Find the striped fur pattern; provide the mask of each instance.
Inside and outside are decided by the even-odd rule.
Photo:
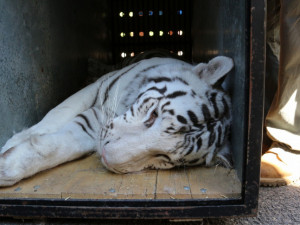
[[[140,61],[103,76],[98,80],[75,94],[50,111],[41,122],[28,129],[16,134],[3,146],[0,156],[0,186],[11,185],[22,179],[38,172],[77,158],[90,152],[97,151],[101,157],[101,161],[106,168],[117,173],[126,173],[150,169],[166,169],[178,166],[191,166],[203,164],[209,166],[221,163],[228,167],[232,167],[228,139],[231,117],[230,111],[231,105],[229,96],[216,84],[233,68],[233,61],[229,58],[220,56],[213,59],[208,64],[202,63],[195,66],[176,59],[166,58],[153,58]]]

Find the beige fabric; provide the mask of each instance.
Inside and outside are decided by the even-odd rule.
[[[266,126],[268,134],[274,141],[278,141],[286,144],[295,150],[300,150],[300,0],[281,0],[280,21],[280,62],[278,78],[278,88],[276,94],[269,111],[266,120]],[[276,53],[276,42],[272,47],[273,49],[275,45],[275,55]]]

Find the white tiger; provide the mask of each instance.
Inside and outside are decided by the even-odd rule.
[[[216,84],[233,68],[233,62],[230,58],[219,56],[206,63],[201,63],[195,66],[176,59],[166,58],[153,58],[140,61],[117,71],[111,72],[70,97],[53,109],[37,124],[26,130],[14,135],[2,148],[0,156],[0,187],[14,184],[23,178],[31,176],[38,172],[77,158],[94,151],[99,153],[102,163],[107,169],[117,173],[126,173],[148,169],[165,169],[179,166],[204,164],[210,166],[220,162],[229,167],[231,166],[230,155],[230,150],[227,139],[231,120],[230,109],[231,105],[229,96]]]

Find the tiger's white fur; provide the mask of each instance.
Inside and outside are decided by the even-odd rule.
[[[230,152],[227,139],[231,119],[230,112],[230,100],[227,94],[220,88],[215,88],[215,84],[229,72],[234,65],[230,58],[220,56],[211,60],[208,64],[202,63],[194,66],[179,60],[168,58],[154,58],[140,61],[117,71],[111,72],[67,99],[48,113],[39,123],[26,130],[14,135],[2,148],[0,156],[0,186],[11,185],[40,171],[51,168],[64,162],[69,161],[96,150],[102,158],[102,163],[110,170],[117,173],[125,173],[143,170],[148,168],[162,169],[171,168],[175,166],[204,164],[210,166],[222,161],[226,166],[230,166],[229,156]]]

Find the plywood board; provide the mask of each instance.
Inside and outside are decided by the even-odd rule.
[[[158,171],[157,184],[156,193],[156,197],[159,199],[189,199],[191,198],[191,194],[190,185],[186,172],[184,168],[176,168],[178,169],[166,170],[162,170]]]
[[[152,170],[129,174],[115,174],[108,171],[103,167],[97,155],[93,154],[85,158],[64,164],[57,167],[40,173],[30,178],[26,179],[11,187],[0,188],[0,198],[36,198],[73,199],[193,199],[220,198],[240,198],[241,194],[241,184],[236,175],[236,171],[218,167],[209,168],[197,167],[176,168],[171,170]]]
[[[212,168],[202,168],[200,167],[190,168],[186,170],[187,176],[190,181],[191,196],[193,199],[210,198],[236,198],[240,197],[241,189],[241,185],[234,170],[227,169],[220,166],[216,166]]]

